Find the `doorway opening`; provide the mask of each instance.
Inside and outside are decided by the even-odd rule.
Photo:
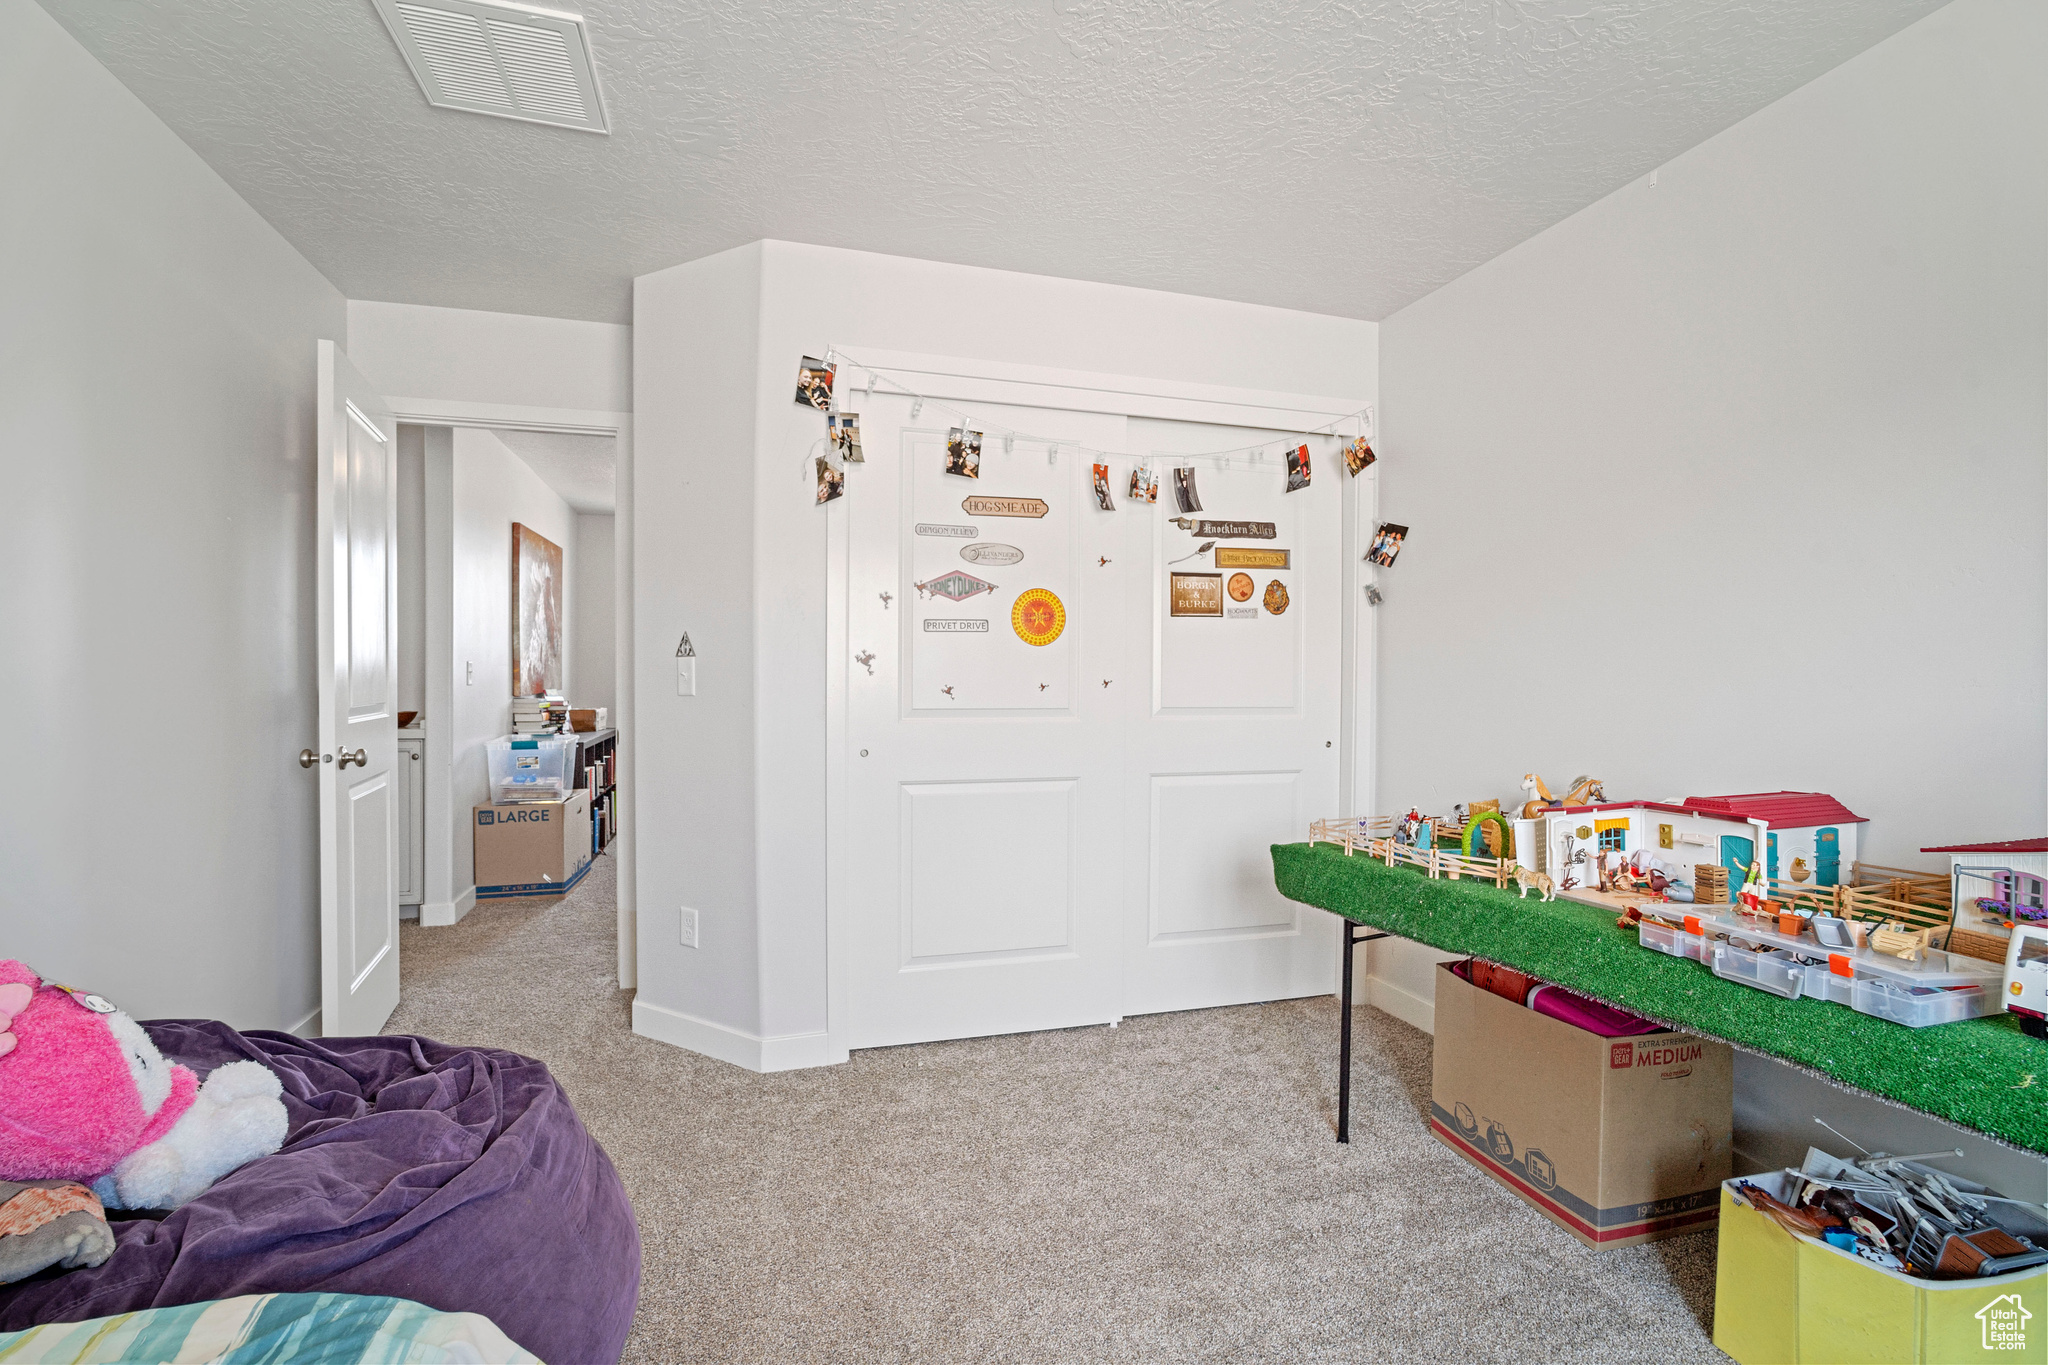
[[[400,915],[425,927],[452,925],[496,897],[566,894],[600,858],[614,856],[622,821],[619,781],[621,713],[618,691],[618,437],[608,433],[400,422],[397,431],[397,673],[400,761]],[[492,809],[511,791],[494,787],[488,751],[502,741],[568,749],[557,783],[519,822],[496,820]]]

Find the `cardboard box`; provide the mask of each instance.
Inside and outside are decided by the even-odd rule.
[[[591,826],[588,794],[578,789],[563,801],[475,805],[474,810],[474,874],[478,899],[563,893],[577,884],[587,872],[591,859]]]
[[[1733,1059],[1730,1047],[1672,1031],[1607,1039],[1474,987],[1444,966],[1437,977],[1431,1129],[1435,1136],[1590,1247],[1604,1249],[1669,1238],[1712,1227],[1718,1216],[1721,1183],[1731,1175]]]

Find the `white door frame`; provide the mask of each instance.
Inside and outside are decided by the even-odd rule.
[[[632,473],[633,469],[632,413],[485,403],[413,397],[389,397],[387,401],[396,422],[428,426],[507,429],[610,436],[616,440],[616,509],[614,539],[615,683],[619,730],[617,796],[620,818],[614,856],[617,875],[617,974],[621,990],[637,986],[634,774],[636,770],[634,708]],[[446,778],[434,783],[434,765],[430,763],[425,819],[449,824],[453,819],[452,794]],[[437,732],[449,743],[446,725],[430,725],[427,740],[431,751]],[[439,715],[448,715],[453,696],[440,698]],[[429,702],[434,701],[434,673],[429,670]],[[444,767],[449,754],[441,750]]]
[[[1368,408],[1367,431],[1375,431],[1376,398],[1337,398],[903,352],[849,343],[832,349],[841,363],[840,402],[857,411],[860,370],[871,365],[905,387],[934,400],[1046,408],[1280,430],[1308,430]],[[844,502],[827,508],[826,888],[828,997],[827,1046],[831,1062],[847,1060],[850,900],[845,880],[852,863],[846,835],[848,695],[848,530]],[[1377,514],[1377,464],[1353,479],[1339,465],[1326,473],[1344,485],[1342,543],[1345,551],[1344,672],[1340,709],[1339,789],[1348,803],[1369,785],[1376,743],[1371,721],[1376,711],[1375,631],[1364,599],[1360,532]],[[1338,962],[1331,960],[1333,989]]]

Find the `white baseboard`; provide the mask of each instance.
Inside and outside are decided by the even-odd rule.
[[[476,906],[476,888],[471,885],[449,903],[425,903],[420,906],[419,921],[422,927],[447,927],[458,923]]]
[[[766,1038],[636,999],[633,1006],[633,1032],[757,1072],[772,1072],[835,1064],[848,1060],[843,1051],[835,1056],[824,1031]]]
[[[322,1010],[317,1004],[306,1016],[283,1031],[302,1038],[316,1038],[321,1036],[318,1026]]]
[[[762,1043],[762,1072],[773,1072],[841,1064],[849,1060],[846,1050],[834,1051],[830,1044],[828,1032],[819,1032],[763,1038]]]
[[[1368,976],[1365,982],[1365,1002],[1433,1036],[1434,1031],[1434,1003],[1396,984]]]

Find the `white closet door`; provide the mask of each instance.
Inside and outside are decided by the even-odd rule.
[[[1289,494],[1279,433],[1134,417],[1127,438],[1137,449],[1159,451],[1160,503],[1156,515],[1131,517],[1127,544],[1141,628],[1130,635],[1126,672],[1142,681],[1143,706],[1127,727],[1123,824],[1126,895],[1123,1011],[1135,1014],[1320,994],[1330,990],[1336,963],[1334,920],[1281,897],[1273,885],[1270,844],[1301,840],[1311,818],[1337,811],[1341,698],[1342,469],[1334,440],[1310,437],[1312,482]],[[1262,460],[1195,461],[1201,521],[1270,523],[1272,538],[1180,528],[1172,498],[1172,453],[1215,450],[1267,438],[1273,442]],[[1172,598],[1175,574],[1183,574],[1184,609],[1215,603],[1216,614],[1174,615]]]
[[[847,661],[847,742],[847,1043],[859,1047],[1100,1023],[1119,1017],[1121,716],[1139,679],[1121,676],[1127,593],[1121,580],[1121,519],[1095,511],[1088,464],[1071,445],[1121,446],[1123,418],[977,405],[987,423],[1048,434],[1071,444],[1052,464],[1043,444],[985,442],[978,479],[946,474],[946,419],[910,417],[910,400],[876,394],[860,404],[866,461],[847,470],[848,652],[872,663]]]
[[[973,405],[986,422],[1057,437],[1067,446],[1052,465],[1044,443],[985,441],[978,480],[946,474],[946,418],[910,418],[911,400],[877,394],[860,401],[866,459],[846,474],[845,730],[841,896],[847,1046],[862,1047],[1106,1022],[1128,1014],[1327,993],[1336,968],[1334,921],[1283,899],[1273,888],[1269,845],[1301,839],[1310,818],[1338,810],[1343,499],[1334,441],[1311,442],[1316,475],[1309,488],[1287,494],[1277,435],[1262,431],[1037,408]],[[1085,445],[1115,450],[1210,450],[1268,437],[1276,448],[1262,465],[1199,463],[1204,520],[1271,522],[1271,539],[1179,529],[1165,457],[1157,505],[1129,500],[1129,459],[1110,460],[1114,512],[1097,508]],[[1173,574],[1214,575],[1215,615],[1174,616],[1170,603]],[[1057,639],[1032,645],[1020,614],[1052,597],[1064,615]]]

